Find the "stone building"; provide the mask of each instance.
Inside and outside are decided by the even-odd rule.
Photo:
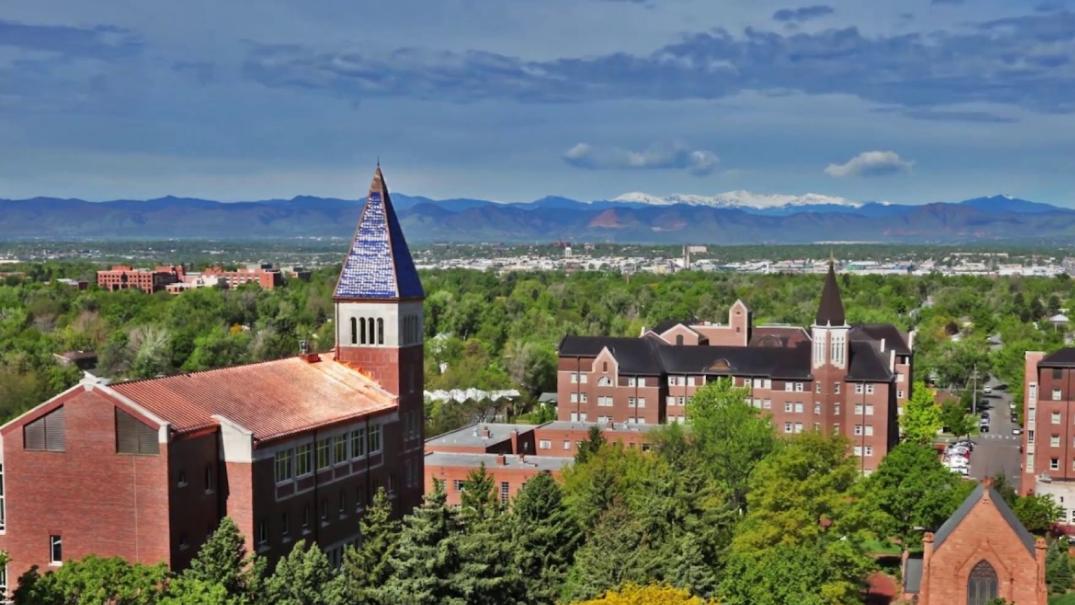
[[[750,308],[741,300],[730,307],[727,324],[693,321],[669,322],[644,331],[639,338],[568,336],[560,343],[558,367],[558,419],[581,422],[652,424],[684,421],[687,402],[696,390],[712,379],[725,377],[748,389],[750,402],[770,415],[776,430],[787,435],[812,430],[848,436],[865,472],[874,469],[898,438],[898,414],[911,394],[914,332],[904,333],[889,324],[848,325],[834,267],[830,262],[814,323],[808,330],[797,326],[755,326]]]
[[[87,555],[120,556],[135,562],[185,567],[224,515],[233,518],[253,551],[274,559],[289,551],[297,539],[316,542],[338,563],[344,546],[358,539],[359,518],[378,487],[385,487],[398,514],[410,511],[422,498],[423,355],[421,302],[424,294],[378,166],[334,294],[338,331],[332,352],[145,380],[112,383],[89,376],[76,386],[0,427],[0,548],[11,556],[6,569],[0,570],[5,585],[33,566],[46,570]]]

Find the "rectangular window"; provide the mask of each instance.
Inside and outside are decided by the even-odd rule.
[[[204,491],[208,493],[212,492],[215,487],[213,475],[213,462],[205,465],[203,472]]]
[[[1053,447],[1059,447],[1060,445],[1060,436],[1056,434],[1054,434],[1050,436],[1050,446]]]
[[[1030,403],[1036,402],[1037,398],[1037,393],[1038,387],[1037,383],[1030,383],[1028,390],[1028,399]]]
[[[598,406],[603,407],[609,407],[613,406],[613,397],[609,396],[598,396]]]
[[[820,382],[816,382],[818,383],[815,383],[815,391],[818,395],[822,393],[822,385]]]
[[[456,492],[462,492],[464,488],[464,481],[456,478],[453,482],[453,487]]]
[[[803,431],[803,423],[801,422],[796,422],[795,425],[795,433],[802,433]]]
[[[508,503],[510,495],[510,486],[509,482],[505,481],[500,481],[500,501],[505,504]]]
[[[819,403],[815,403],[814,406],[814,414],[816,415],[820,415],[821,413],[821,406]]]
[[[310,473],[313,469],[312,460],[312,449],[310,444],[304,444],[298,446],[295,451],[295,474],[300,477]]]
[[[870,384],[866,384],[865,387],[866,394],[874,394],[874,386],[876,385]]]
[[[1051,424],[1057,425],[1061,424],[1061,413],[1058,411],[1052,411],[1051,416]]]
[[[351,432],[351,453],[353,458],[362,458],[365,454],[365,428],[360,428]]]
[[[324,469],[330,466],[330,453],[331,445],[329,439],[322,439],[317,442],[317,448],[316,452],[317,460],[317,469],[320,470]]]
[[[903,399],[904,397],[904,392],[902,389],[898,389],[897,392],[897,398],[899,399]]]
[[[334,436],[334,464],[340,464],[349,461],[348,448],[349,439],[347,434]]]
[[[1052,400],[1055,401],[1060,401],[1062,396],[1061,389],[1057,388],[1053,388],[1055,389],[1052,389]]]
[[[293,450],[289,449],[275,453],[275,480],[277,484],[292,479],[292,456]]]
[[[283,512],[281,515],[281,536],[286,540],[289,535],[289,521],[287,512]]]
[[[789,381],[784,383],[784,391],[787,392],[793,392],[794,387],[793,383]]]
[[[369,427],[368,442],[368,450],[370,454],[375,454],[381,452],[381,437],[382,429],[381,425],[373,425]]]
[[[267,544],[269,539],[268,532],[268,525],[265,520],[261,520],[258,524],[257,529],[257,542],[259,546],[263,546]]]
[[[838,382],[833,384],[834,392],[834,394],[840,394],[840,382],[839,384]]]
[[[772,407],[772,403],[770,399],[766,399],[762,400],[762,408],[765,409],[771,409]]]
[[[562,445],[562,449],[565,450],[570,450],[571,448],[571,442],[568,440],[564,440]]]
[[[539,441],[539,448],[542,449],[551,449],[551,441],[549,440],[544,440],[544,439]]]
[[[855,386],[855,394],[862,394],[863,392],[863,385],[860,383],[856,383]]]
[[[804,404],[801,402],[798,402],[794,403],[794,408],[796,413],[803,413],[804,411]]]
[[[795,382],[795,392],[800,392],[798,393],[804,392],[804,383],[799,382]]]
[[[784,412],[786,413],[790,413],[794,410],[793,403],[791,402],[785,402],[784,407]]]
[[[1059,470],[1059,462],[1058,458],[1051,458],[1050,461],[1050,470]]]
[[[841,411],[841,407],[839,403],[833,405],[834,414],[839,415]]]
[[[787,433],[791,433],[793,429],[793,426],[791,422],[785,422],[784,425],[784,432]]]
[[[62,555],[62,537],[58,535],[50,535],[50,565],[57,565],[61,564],[63,560]]]

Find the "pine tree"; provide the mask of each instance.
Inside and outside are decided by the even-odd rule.
[[[383,587],[384,602],[402,605],[461,605],[465,602],[453,582],[461,567],[458,539],[459,523],[456,512],[447,506],[443,483],[436,480],[434,492],[426,495],[421,506],[405,519],[397,550],[390,560],[392,574]]]
[[[203,545],[189,567],[184,573],[184,577],[211,585],[216,584],[222,585],[230,596],[248,596],[255,599],[260,589],[264,562],[255,557],[247,557],[244,539],[234,522],[226,516],[221,522],[218,528]]]
[[[524,602],[525,586],[513,562],[513,546],[511,542],[510,526],[506,522],[506,513],[496,510],[483,518],[471,517],[464,527],[463,532],[457,539],[461,564],[451,582],[469,605],[510,605]]]
[[[332,582],[335,575],[327,557],[315,543],[307,546],[304,540],[296,542],[291,552],[279,560],[273,574],[266,582],[266,590],[269,602],[275,605],[328,605],[333,602],[330,598],[331,588],[336,585]]]
[[[556,601],[581,537],[580,530],[564,505],[560,488],[548,473],[541,473],[525,483],[512,505],[510,520],[515,563],[523,580],[530,604],[550,604]]]
[[[465,520],[484,519],[496,513],[501,508],[496,495],[493,477],[487,471],[483,462],[479,468],[470,472],[462,485],[461,512]]]
[[[647,583],[655,579],[656,569],[660,562],[655,552],[651,549],[642,526],[625,505],[616,503],[605,512],[588,536],[588,541],[577,551],[573,565],[569,572],[562,597],[567,602],[594,597],[628,582]]]
[[[606,442],[606,440],[600,427],[596,425],[592,425],[589,430],[587,439],[579,444],[575,459],[576,464],[583,464],[599,451]]]
[[[358,605],[377,605],[384,602],[381,598],[381,590],[392,573],[390,562],[396,551],[400,534],[400,524],[393,516],[391,503],[384,488],[380,487],[376,492],[372,502],[360,520],[361,544],[356,548],[347,548],[340,573],[336,582],[347,603]]]
[[[1050,543],[1046,556],[1046,580],[1050,593],[1057,594],[1066,593],[1071,587],[1073,583],[1073,576],[1070,556],[1068,552],[1068,541],[1064,539],[1057,539]]]

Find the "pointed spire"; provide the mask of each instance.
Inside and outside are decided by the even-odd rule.
[[[845,315],[840,292],[836,279],[834,267],[834,260],[830,260],[819,306],[814,325],[823,326],[827,325],[836,326],[845,326]]]
[[[425,296],[415,267],[389,196],[388,189],[378,160],[370,187],[366,203],[361,213],[352,243],[344,262],[334,295],[335,300],[385,300],[420,299]]]

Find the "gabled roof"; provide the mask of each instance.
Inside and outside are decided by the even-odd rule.
[[[1053,353],[1044,357],[1038,364],[1039,367],[1062,368],[1071,367],[1075,367],[1075,348],[1070,347],[1066,347],[1056,351]]]
[[[850,359],[848,373],[846,379],[854,381],[890,381],[894,375],[890,370],[887,362],[869,341],[853,341],[849,342]]]
[[[694,331],[691,325],[699,322],[694,318],[686,320],[667,320],[657,323],[652,329],[653,332],[659,335],[676,326],[681,325],[690,330]]]
[[[851,340],[869,340],[879,344],[882,338],[885,342],[885,351],[892,349],[899,355],[908,355],[912,353],[903,333],[892,324],[859,324],[852,327],[849,333]]]
[[[360,216],[349,252],[344,260],[334,296],[338,300],[383,300],[422,299],[424,295],[420,280],[397,218],[379,164],[371,184],[366,203]]]
[[[1035,539],[1020,522],[1014,513],[998,492],[985,482],[981,482],[964,501],[954,514],[945,521],[935,534],[933,543],[935,552],[939,550],[975,506],[981,501],[987,490],[989,498],[1004,520],[1033,557],[1035,552]]]
[[[752,331],[749,346],[754,347],[794,347],[804,342],[810,342],[810,335],[800,326],[784,326],[768,325],[754,327]]]
[[[166,377],[115,384],[105,388],[125,397],[169,423],[178,432],[189,432],[218,425],[214,416],[221,416],[251,431],[255,440],[268,440],[302,432],[316,427],[338,423],[396,409],[396,399],[371,379],[347,364],[314,356],[309,360],[298,357]]]
[[[640,338],[588,336],[566,336],[560,343],[559,354],[568,357],[596,357],[603,349],[608,348],[618,364],[620,372],[624,374],[657,375],[661,373],[661,367],[654,348],[665,341],[656,336],[644,336]]]
[[[845,312],[835,274],[834,263],[830,260],[818,310],[816,315],[815,324],[819,326],[829,325],[834,326],[845,326]]]

